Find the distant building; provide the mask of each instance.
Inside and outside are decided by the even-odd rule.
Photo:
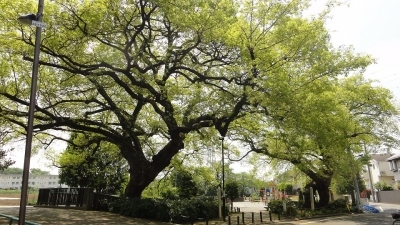
[[[59,180],[59,176],[57,175],[31,175],[29,176],[28,185],[29,187],[42,188],[53,188],[60,187]],[[21,189],[22,183],[22,174],[0,174],[0,189]],[[62,187],[67,187],[64,185],[62,185]]]
[[[368,189],[372,189],[375,187],[371,187],[370,182],[371,184],[370,179],[371,179],[373,185],[378,182],[383,182],[391,186],[395,189],[397,189],[396,181],[397,183],[398,181],[399,180],[395,180],[396,171],[394,169],[391,162],[388,160],[393,158],[393,154],[372,154],[370,155],[371,159],[369,163],[369,167],[371,174],[369,175],[367,166],[366,165],[363,171],[362,176],[362,177],[365,182],[366,188]]]

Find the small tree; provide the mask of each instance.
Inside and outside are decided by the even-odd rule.
[[[65,151],[61,155],[58,160],[59,174],[60,182],[73,187],[91,187],[95,189],[97,193],[110,194],[120,194],[128,178],[127,176],[128,170],[127,164],[114,145],[108,143],[98,139],[96,135],[90,134],[82,134],[74,133],[70,138],[70,143]]]
[[[239,197],[239,186],[237,182],[235,181],[231,181],[226,184],[225,189],[227,197],[231,200],[231,211],[233,208],[233,200],[238,197]]]
[[[0,131],[0,172],[6,169],[15,163],[16,162],[12,160],[8,158],[7,159],[7,154],[14,149],[3,149],[4,144],[7,142],[7,136],[9,133],[8,131],[4,130],[4,127],[2,131]]]
[[[189,172],[184,170],[179,170],[181,171],[177,172],[176,179],[176,184],[178,196],[181,198],[184,198],[189,199],[197,195],[199,189],[194,181],[192,176]]]

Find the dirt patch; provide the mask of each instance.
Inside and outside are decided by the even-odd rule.
[[[19,194],[0,194],[0,206],[19,206],[20,204],[20,199],[21,195]],[[35,204],[37,201],[38,194],[28,194],[28,204]]]

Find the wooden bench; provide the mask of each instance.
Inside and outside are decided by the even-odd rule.
[[[0,213],[0,217],[4,217],[8,219],[9,219],[9,225],[12,225],[13,221],[19,221],[19,218],[17,217],[12,216]],[[32,225],[40,225],[40,224],[33,222],[29,221],[25,221],[25,224]]]

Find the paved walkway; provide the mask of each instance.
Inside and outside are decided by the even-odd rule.
[[[28,206],[27,208],[26,219],[44,225],[52,224],[57,225],[110,225],[114,224],[123,225],[170,225],[173,223],[166,223],[141,219],[126,217],[117,214],[105,212],[91,211],[68,209],[44,208],[34,207]],[[246,213],[246,222],[250,221],[249,213],[254,211],[256,219],[259,217],[257,213],[262,212],[264,218],[264,222],[256,221],[255,224],[272,224],[268,220],[267,213],[263,203],[255,202],[235,202],[233,207],[239,207],[241,211]],[[387,215],[400,209],[400,205],[380,203],[371,203],[369,204],[379,208]],[[14,216],[18,216],[20,207],[0,206],[0,213],[2,213]],[[281,225],[286,224],[299,224],[294,221],[282,221],[280,222],[274,219],[273,224],[278,223]],[[228,224],[227,222],[217,221],[210,221],[208,225],[224,225]],[[5,219],[0,217],[0,224],[8,224]],[[236,224],[236,219],[237,213],[232,218],[232,224]],[[205,221],[194,223],[197,225],[205,225]]]
[[[59,225],[107,225],[111,224],[128,225],[170,225],[173,223],[166,223],[122,216],[117,214],[105,212],[91,211],[68,209],[44,208],[28,206],[26,213],[26,220],[32,221],[44,225],[50,224]],[[262,203],[244,202],[235,202],[233,207],[239,207],[242,212],[258,212],[263,211],[263,213],[267,213]],[[19,207],[5,206],[0,206],[0,213],[6,214],[18,217],[19,211]],[[225,222],[219,221],[217,220],[209,222],[209,225],[225,225],[229,223]],[[4,218],[0,217],[0,224],[8,224]],[[205,221],[200,221],[195,223],[195,225],[206,225]],[[262,224],[271,223],[268,221],[264,221]],[[234,225],[236,221],[232,221]],[[259,222],[254,224],[260,224]],[[236,218],[235,216],[232,220]],[[251,219],[249,218],[245,220]]]

